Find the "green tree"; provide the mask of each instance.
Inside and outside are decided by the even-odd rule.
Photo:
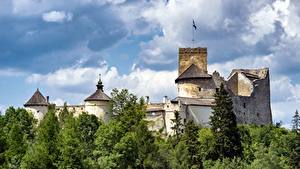
[[[182,119],[178,111],[175,111],[174,113],[174,117],[176,118],[172,119],[171,120],[171,121],[173,125],[171,128],[174,132],[174,133],[173,137],[175,137],[175,141],[174,145],[176,145],[180,140],[181,135],[183,130],[183,126]]]
[[[292,130],[296,132],[300,133],[300,119],[299,114],[297,109],[294,116],[293,115],[292,124]]]
[[[95,141],[96,135],[95,135],[101,123],[95,115],[90,115],[86,113],[83,113],[79,115],[78,120],[78,126],[79,138],[81,143],[80,146],[80,150],[82,155],[84,166],[84,168],[93,168],[93,163],[95,159],[93,157],[93,151],[95,148]]]
[[[242,148],[240,139],[240,135],[237,126],[236,117],[233,111],[232,101],[231,98],[228,93],[225,89],[223,84],[221,84],[220,89],[216,91],[215,96],[214,94],[215,100],[215,104],[212,108],[213,110],[212,115],[210,118],[210,123],[214,136],[216,140],[215,148],[216,154],[216,158],[230,158],[242,156]]]
[[[57,168],[57,161],[59,156],[59,152],[57,148],[57,144],[59,131],[60,130],[59,125],[59,123],[54,110],[49,110],[46,114],[43,120],[41,121],[37,130],[37,134],[35,140],[33,144],[26,153],[22,161],[21,168],[28,169],[42,169],[46,168],[50,169]]]
[[[58,117],[61,127],[65,126],[64,125],[64,124],[69,117],[69,116],[73,115],[68,111],[67,107],[67,103],[65,102],[63,106],[63,109],[61,111],[60,110],[58,115],[59,119]]]
[[[19,168],[20,166],[21,160],[23,157],[27,149],[28,144],[32,141],[33,137],[33,133],[35,122],[36,122],[33,117],[32,114],[28,113],[25,109],[19,109],[21,108],[16,109],[12,107],[11,107],[7,109],[5,114],[1,119],[2,132],[6,134],[4,139],[2,135],[3,142],[5,139],[5,143],[3,143],[4,148],[0,148],[2,152],[1,154],[0,152],[0,159],[5,159],[4,165],[10,168]]]
[[[182,139],[185,143],[187,147],[188,153],[188,168],[195,169],[199,169],[203,168],[202,161],[200,153],[200,142],[198,141],[198,137],[199,127],[195,125],[193,121],[189,121],[185,124],[184,133]]]
[[[83,168],[82,153],[81,155],[80,146],[80,136],[78,131],[78,127],[76,123],[76,119],[71,116],[70,116],[65,119],[65,122],[64,127],[61,131],[59,135],[59,144],[58,148],[60,152],[60,154],[58,164],[58,168],[61,169],[68,169],[66,168],[78,169]]]

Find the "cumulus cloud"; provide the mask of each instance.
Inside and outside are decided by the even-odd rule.
[[[109,67],[106,65],[102,65],[98,67],[73,67],[61,69],[47,74],[33,74],[27,78],[27,82],[32,84],[37,83],[59,91],[54,97],[60,98],[66,94],[78,94],[78,96],[88,96],[95,89],[95,85],[98,80],[98,74],[102,74],[102,80],[104,84],[105,90],[108,94],[114,88],[122,89],[120,88],[126,88],[135,94],[139,96],[150,96],[151,99],[155,101],[160,101],[165,94],[171,97],[175,97],[176,93],[176,87],[174,81],[177,75],[177,71],[157,71],[149,69],[144,69],[136,68],[127,74],[120,74],[116,67]],[[82,97],[81,100],[85,100]]]
[[[42,17],[44,21],[49,22],[57,22],[61,23],[67,21],[71,21],[73,17],[73,14],[68,12],[62,11],[50,11],[52,12],[44,13]]]
[[[6,109],[6,107],[2,105],[0,105],[0,115],[4,114]]]

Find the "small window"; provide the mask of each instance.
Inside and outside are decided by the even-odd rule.
[[[243,103],[243,107],[246,108],[246,103]]]
[[[259,117],[259,113],[257,113],[257,117]]]
[[[169,105],[167,105],[167,108],[169,108]]]
[[[39,109],[37,112],[38,113],[40,113]]]
[[[202,88],[200,87],[198,87],[199,92],[203,91],[202,90]]]
[[[220,91],[219,90],[219,88],[216,88],[216,92]]]

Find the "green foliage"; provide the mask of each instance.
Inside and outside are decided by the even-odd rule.
[[[49,111],[45,116],[43,120],[41,121],[37,130],[37,134],[35,140],[33,144],[26,153],[22,161],[21,168],[27,169],[28,168],[47,168],[51,169],[53,168],[57,168],[57,163],[59,155],[59,152],[57,146],[58,135],[60,130],[59,123],[54,111]]]
[[[173,126],[171,128],[174,132],[175,141],[174,145],[176,145],[180,140],[181,135],[183,130],[183,125],[181,116],[180,116],[178,111],[175,111],[174,113],[175,119],[171,119]]]
[[[49,111],[38,126],[32,115],[23,109],[9,108],[5,115],[0,116],[0,168],[42,169],[73,168],[81,168],[88,169],[92,168],[109,169],[189,169],[193,168],[232,169],[300,169],[300,134],[277,126],[268,125],[266,126],[244,125],[237,126],[233,115],[231,101],[222,86],[216,95],[216,105],[214,109],[214,115],[211,119],[212,128],[200,128],[192,122],[188,122],[183,126],[181,118],[177,112],[173,121],[174,136],[166,138],[156,134],[148,130],[148,122],[144,120],[145,114],[145,108],[144,101],[131,94],[126,90],[114,90],[111,106],[115,113],[113,119],[104,125],[96,116],[84,113],[75,118],[66,109],[56,113],[54,107],[50,107]],[[60,120],[56,117],[57,113]]]
[[[82,156],[80,150],[80,139],[78,129],[76,122],[77,122],[76,119],[71,116],[70,116],[65,119],[65,122],[64,127],[61,131],[59,135],[59,142],[58,147],[60,154],[58,165],[60,169],[71,168],[76,169],[83,168]]]
[[[213,133],[216,140],[215,145],[215,159],[222,158],[229,158],[238,157],[242,156],[242,149],[239,132],[237,126],[236,117],[233,111],[232,102],[231,98],[228,93],[224,87],[221,83],[220,89],[214,94],[215,100],[215,104],[212,108],[213,110],[212,115],[210,118],[210,122]]]

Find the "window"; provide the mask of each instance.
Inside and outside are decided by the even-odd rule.
[[[216,92],[220,91],[219,90],[219,88],[216,88]]]
[[[198,87],[199,92],[203,91],[202,90],[201,87]]]
[[[246,103],[243,103],[243,107],[246,108]]]
[[[259,113],[257,113],[257,117],[259,117]]]

